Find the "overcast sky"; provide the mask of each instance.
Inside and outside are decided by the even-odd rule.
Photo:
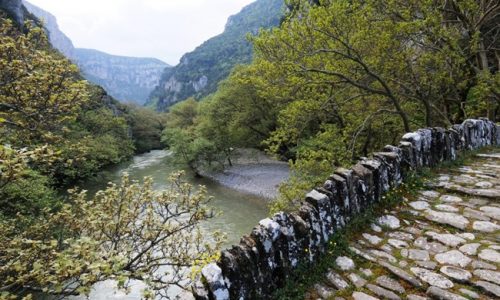
[[[27,0],[33,4],[38,6],[56,16],[60,28],[73,42],[76,47],[85,48],[91,48],[113,54],[120,55],[158,58],[172,65],[176,65],[183,54],[192,50],[204,41],[222,32],[227,19],[231,15],[238,13],[243,7],[255,0],[62,0]]]

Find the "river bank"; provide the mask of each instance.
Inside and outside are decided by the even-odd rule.
[[[252,149],[238,149],[232,162],[232,166],[226,166],[224,170],[220,171],[203,172],[202,175],[226,187],[236,190],[240,192],[254,195],[269,200],[276,198],[278,194],[278,188],[281,183],[289,178],[290,169],[287,163],[275,159],[258,150]]]

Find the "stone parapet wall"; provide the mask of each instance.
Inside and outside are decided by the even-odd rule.
[[[387,146],[380,152],[374,153],[372,157],[360,161],[350,169],[338,169],[325,181],[324,185],[313,190],[307,194],[304,203],[297,212],[287,213],[281,212],[259,222],[249,235],[242,237],[240,243],[222,252],[219,260],[206,266],[202,270],[201,280],[193,287],[193,295],[198,299],[268,299],[276,289],[282,287],[291,272],[301,264],[315,262],[327,248],[330,237],[349,222],[355,216],[371,205],[380,201],[382,195],[390,189],[396,187],[404,180],[408,173],[426,167],[432,167],[444,161],[455,160],[459,151],[478,149],[488,145],[500,145],[500,126],[486,119],[475,120],[471,119],[449,129],[439,128],[428,128],[405,134],[398,146]]]

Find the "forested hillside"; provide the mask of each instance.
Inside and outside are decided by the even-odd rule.
[[[241,12],[229,18],[223,33],[208,40],[191,52],[184,55],[177,66],[165,70],[161,77],[159,84],[150,95],[147,105],[155,108],[159,111],[165,111],[169,106],[193,96],[198,99],[215,91],[219,82],[227,77],[234,66],[238,64],[248,64],[252,58],[252,45],[247,39],[247,34],[256,35],[261,28],[268,28],[277,26],[284,12],[283,0],[258,0],[244,8]]]
[[[113,99],[101,88],[83,80],[78,68],[51,46],[40,21],[27,14],[20,0],[12,6],[1,0],[0,6],[0,299],[30,299],[52,295],[62,298],[78,295],[88,295],[95,283],[107,280],[115,280],[120,288],[125,288],[131,280],[144,280],[144,276],[153,276],[148,289],[143,291],[143,297],[149,299],[166,292],[168,286],[184,284],[189,278],[190,265],[198,264],[213,257],[220,245],[220,238],[216,233],[212,238],[213,243],[206,245],[199,232],[198,223],[213,217],[206,206],[210,198],[206,197],[204,189],[194,190],[180,179],[180,174],[171,175],[171,190],[160,193],[153,191],[152,180],[147,178],[141,183],[131,180],[125,173],[120,184],[112,184],[95,195],[76,189],[64,190],[80,180],[92,176],[105,167],[127,160],[139,149],[143,151],[159,146],[163,120],[157,113],[136,107],[126,106]],[[158,269],[168,263],[172,264],[172,274],[157,273]]]
[[[218,91],[200,102],[190,101],[173,106],[168,118],[171,122],[164,133],[165,140],[177,152],[188,153],[180,158],[196,169],[227,160],[235,147],[257,147],[290,161],[293,172],[291,180],[280,188],[281,196],[272,209],[288,209],[295,206],[303,194],[339,167],[348,165],[359,157],[396,142],[402,134],[411,130],[428,126],[448,126],[473,117],[487,117],[498,122],[500,118],[500,80],[499,69],[500,5],[494,1],[403,1],[405,2],[328,0],[318,4],[314,1],[289,1],[290,12],[279,28],[265,30],[252,39],[256,56],[250,65],[235,68],[227,79],[219,85]]]

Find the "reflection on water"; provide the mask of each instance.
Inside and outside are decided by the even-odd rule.
[[[222,215],[202,224],[202,228],[210,232],[217,230],[227,233],[227,246],[237,243],[242,235],[250,233],[251,229],[262,219],[267,216],[266,200],[256,196],[241,193],[218,184],[208,179],[197,179],[187,174],[184,179],[192,184],[206,186],[209,194],[214,198],[211,204],[216,210],[222,211]],[[167,181],[170,174],[178,170],[179,166],[173,165],[169,151],[157,150],[148,153],[136,156],[130,161],[101,172],[97,177],[79,186],[83,189],[88,190],[90,195],[106,187],[109,182],[119,183],[122,173],[127,172],[132,180],[142,180],[146,175],[154,178],[154,188],[160,190],[168,188]],[[141,299],[143,283],[134,280],[128,294],[117,290],[115,282],[109,280],[95,285],[88,299],[95,300],[118,299],[136,300]],[[179,294],[179,289],[169,290],[170,295]],[[190,299],[191,295],[181,295],[179,299]],[[85,297],[69,297],[73,300],[83,300]]]

